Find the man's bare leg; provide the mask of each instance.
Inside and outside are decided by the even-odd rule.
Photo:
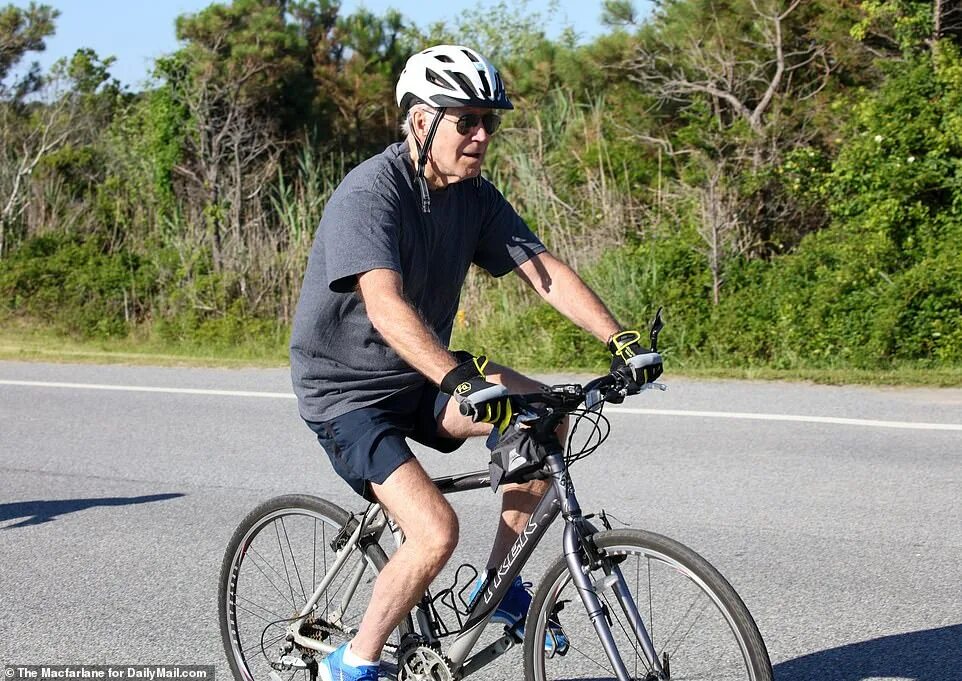
[[[487,569],[496,568],[507,554],[515,540],[527,524],[528,519],[539,501],[550,487],[550,480],[534,480],[526,483],[506,485],[502,487],[502,510],[491,553],[488,560]],[[489,424],[473,423],[459,412],[459,405],[452,398],[439,420],[439,434],[447,437],[462,438],[488,435],[492,429]],[[543,385],[511,369],[489,363],[486,372],[486,379],[506,386],[510,392],[522,394],[539,392]],[[567,427],[563,425],[559,430],[559,437],[563,438]]]
[[[398,549],[378,576],[372,597],[357,634],[351,643],[351,652],[364,659],[378,661],[385,642],[399,622],[412,610],[434,578],[442,569],[457,545],[459,525],[453,510],[416,460],[412,459],[401,466],[381,485],[372,485],[375,495],[405,533],[405,543]],[[522,484],[511,484],[503,487],[502,512],[488,564],[489,568],[498,566],[525,525],[531,513],[550,485],[549,481],[537,480]],[[452,399],[439,419],[439,435],[456,438],[486,436],[492,430],[489,424],[477,424],[460,414],[457,403]],[[487,379],[507,385],[510,392],[523,393],[539,392],[541,384],[507,368],[489,365]],[[418,504],[412,504],[410,499],[418,499]]]
[[[397,625],[412,609],[420,599],[428,586],[441,570],[456,548],[459,530],[458,519],[450,505],[440,493],[416,459],[410,459],[393,472],[382,485],[372,484],[373,491],[378,500],[404,532],[406,540],[397,550],[377,577],[370,603],[363,618],[357,634],[351,642],[351,651],[362,659],[377,661],[388,638]]]

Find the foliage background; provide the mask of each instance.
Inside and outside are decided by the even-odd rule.
[[[351,167],[399,137],[392,87],[408,55],[440,40],[475,45],[500,65],[516,106],[492,149],[486,171],[556,254],[573,264],[627,325],[643,326],[660,305],[666,309],[665,351],[679,367],[867,368],[962,367],[962,22],[937,1],[661,0],[652,16],[640,24],[629,1],[609,0],[604,9],[610,31],[587,45],[569,35],[550,41],[524,6],[488,5],[466,15],[459,26],[413,27],[399,12],[344,14],[333,0],[233,0],[178,19],[179,50],[156,61],[152,86],[134,93],[110,77],[111,60],[84,49],[47,72],[20,68],[55,30],[57,11],[41,4],[0,7],[0,320],[12,328],[40,327],[76,337],[149,339],[169,347],[251,348],[281,357],[314,230],[332,189]],[[604,348],[539,302],[512,277],[497,281],[472,270],[463,293],[456,343],[527,368],[596,368],[604,363]]]

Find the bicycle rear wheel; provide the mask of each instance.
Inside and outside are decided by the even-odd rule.
[[[667,537],[639,530],[621,529],[596,533],[593,541],[604,555],[601,568],[589,574],[603,605],[619,652],[632,679],[658,680],[631,625],[626,607],[611,584],[620,574],[647,630],[659,660],[666,660],[671,681],[772,681],[771,665],[762,637],[742,600],[719,572],[695,552]],[[563,556],[551,567],[536,592],[529,611],[524,644],[525,676],[527,681],[567,679],[616,679],[615,672],[586,613]],[[569,647],[563,655],[544,650],[548,623],[562,628]]]
[[[288,627],[297,617],[334,562],[336,552],[331,544],[351,518],[347,512],[332,503],[308,495],[289,495],[272,499],[258,506],[242,521],[231,538],[221,567],[218,595],[219,621],[222,639],[231,669],[237,681],[271,681],[270,673],[277,670],[283,679],[310,679],[308,670],[281,664]],[[388,560],[380,546],[370,544],[362,548],[358,547],[331,583],[301,629],[329,652],[354,636],[368,604],[376,577]],[[401,635],[411,630],[409,620],[404,620],[388,642],[397,646]],[[304,652],[318,659],[325,653],[296,648],[288,654],[299,660]]]

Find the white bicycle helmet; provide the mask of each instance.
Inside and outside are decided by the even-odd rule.
[[[414,140],[418,153],[415,179],[421,198],[421,210],[425,213],[430,213],[430,193],[424,174],[429,152],[436,132],[447,107],[476,107],[498,109],[514,109],[507,96],[501,76],[491,62],[477,52],[467,47],[452,45],[440,45],[426,49],[409,58],[399,78],[396,88],[396,101],[405,114],[414,104],[423,103],[438,109],[423,143],[414,135]]]
[[[435,107],[478,107],[498,109],[514,109],[506,94],[503,82],[498,71],[489,60],[474,50],[463,46],[451,45],[440,45],[429,48],[410,57],[397,83],[396,92],[397,103],[404,112],[419,101]]]

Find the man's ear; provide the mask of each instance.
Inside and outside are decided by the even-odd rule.
[[[428,129],[426,112],[422,109],[417,109],[412,114],[412,128],[417,135],[419,139],[424,139]]]

